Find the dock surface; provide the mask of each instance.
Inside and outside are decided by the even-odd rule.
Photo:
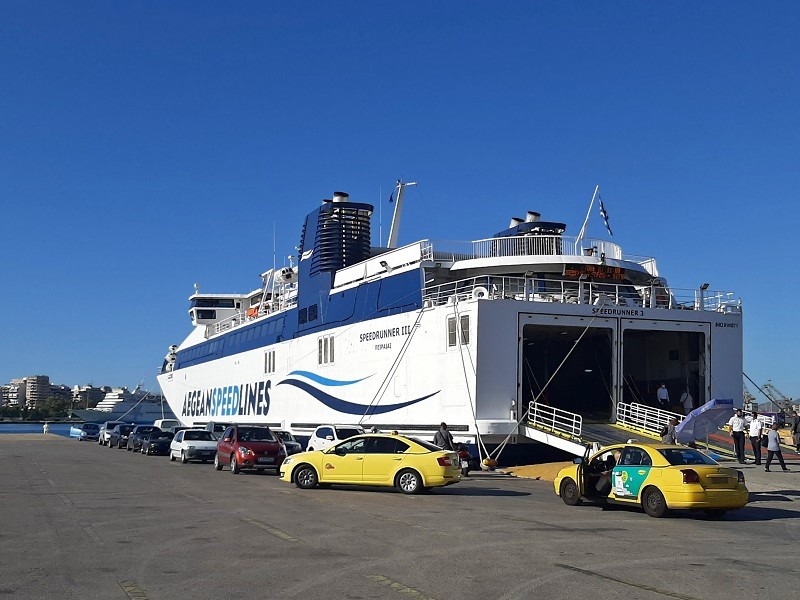
[[[298,489],[269,474],[216,473],[210,464],[186,464],[53,436],[0,436],[0,566],[0,595],[10,598],[197,599],[434,599],[438,600],[552,598],[634,599],[799,598],[797,552],[800,541],[800,471],[766,473],[749,464],[743,468],[751,491],[751,504],[717,522],[692,513],[676,512],[664,519],[652,519],[639,510],[591,506],[567,507],[553,492],[551,482],[478,474],[462,483],[415,497],[380,488]]]

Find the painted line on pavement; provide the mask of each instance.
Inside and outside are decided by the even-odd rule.
[[[421,591],[410,587],[381,575],[367,575],[366,578],[372,581],[395,591],[409,598],[414,598],[420,600],[435,600]]]
[[[149,600],[148,593],[131,580],[120,581],[119,584],[128,597],[132,600]]]
[[[240,520],[259,528],[284,541],[296,543],[300,540],[287,533],[277,529],[256,520],[244,517],[240,517]]]

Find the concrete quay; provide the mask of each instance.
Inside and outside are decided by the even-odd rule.
[[[551,482],[483,474],[426,495],[408,496],[380,488],[297,489],[268,474],[232,475],[203,464],[183,464],[54,436],[0,435],[0,596],[24,599],[213,599],[429,599],[444,600],[553,598],[709,600],[718,598],[799,599],[797,553],[800,536],[800,471],[763,473],[763,467],[743,466],[751,492],[750,505],[717,521],[681,511],[663,519],[652,519],[639,510],[591,506],[567,507],[553,492]]]

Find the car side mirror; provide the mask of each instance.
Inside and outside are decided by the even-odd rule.
[[[230,437],[226,437],[222,439],[224,440],[222,441],[227,442],[231,442],[231,438]]]
[[[579,457],[575,457],[572,462],[575,464],[579,464],[578,465],[583,464],[583,458]]]
[[[345,448],[341,447],[336,447],[334,451],[336,455],[340,456],[344,456],[347,454],[347,450]]]
[[[335,438],[331,435],[327,435],[325,439],[329,441],[333,441],[334,439]]]

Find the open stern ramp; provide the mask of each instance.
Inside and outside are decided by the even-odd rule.
[[[520,426],[520,433],[533,440],[565,451],[574,455],[584,457],[587,451],[587,444],[582,440],[583,420],[581,415],[560,409],[544,404],[531,401],[529,405],[527,417]]]

